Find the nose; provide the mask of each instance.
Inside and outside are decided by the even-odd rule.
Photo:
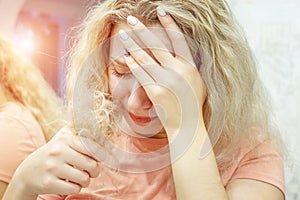
[[[140,85],[138,85],[131,93],[128,100],[128,104],[129,110],[146,109],[146,110],[151,108],[152,107],[152,103],[149,98],[146,92],[142,86]]]

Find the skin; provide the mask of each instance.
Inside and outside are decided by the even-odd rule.
[[[0,181],[0,198],[2,198],[4,193],[5,192],[8,185],[6,182]]]
[[[111,34],[114,35],[111,39],[110,48],[110,58],[111,62],[108,68],[109,86],[110,93],[114,96],[114,98],[121,102],[122,115],[125,116],[125,123],[129,125],[132,129],[123,129],[123,133],[124,132],[130,135],[146,137],[166,137],[166,133],[150,99],[149,98],[145,90],[129,69],[125,60],[123,57],[123,50],[124,48],[118,36],[118,31],[122,29],[125,30],[130,31],[130,27],[125,24],[120,24],[113,28]],[[167,37],[166,33],[158,30],[159,29],[153,29],[154,32],[164,38],[168,38]],[[151,28],[163,28],[158,23]],[[164,44],[169,46],[168,47],[170,51],[171,47],[169,42]],[[145,49],[146,51],[151,52],[149,50]],[[140,120],[135,118],[142,118]],[[123,127],[122,124],[118,126]]]
[[[206,97],[206,89],[203,81],[194,63],[188,46],[182,34],[171,35],[165,34],[168,39],[169,43],[163,43],[146,27],[138,19],[136,25],[126,24],[115,25],[112,31],[112,36],[125,35],[121,30],[133,30],[134,37],[129,36],[119,40],[118,44],[112,44],[110,54],[113,59],[114,52],[120,56],[120,50],[124,48],[130,52],[130,56],[121,56],[120,61],[121,67],[117,68],[113,63],[108,69],[110,91],[114,95],[119,97],[125,113],[132,113],[137,116],[147,117],[152,116],[154,121],[160,121],[164,128],[155,133],[168,137],[169,141],[173,141],[182,134],[187,137],[193,136],[190,141],[190,147],[172,165],[175,186],[177,199],[181,200],[186,199],[192,200],[200,197],[204,199],[214,199],[249,200],[256,199],[261,200],[265,199],[280,200],[284,199],[282,192],[275,187],[269,184],[253,180],[239,179],[233,180],[224,188],[218,170],[214,154],[212,150],[204,157],[199,160],[199,153],[207,137],[207,133],[202,114],[202,107]],[[4,199],[36,199],[38,193],[55,193],[70,194],[79,192],[80,188],[88,186],[89,178],[97,176],[97,173],[91,174],[97,167],[96,163],[80,145],[77,137],[70,134],[68,130],[64,131],[53,138],[49,143],[33,154],[19,167],[10,184]],[[160,123],[143,122],[135,120],[129,116],[126,122],[137,125],[127,133],[150,137],[149,133],[139,132],[140,128],[150,125],[154,127]],[[170,16],[167,15],[163,17],[158,16],[162,27],[181,34],[180,30]],[[198,127],[194,130],[190,130],[188,126],[179,122],[186,118],[194,121]],[[121,74],[129,74],[129,80],[121,81],[120,77],[116,77],[113,70],[117,70]],[[170,145],[170,157],[174,159],[178,146]],[[160,51],[149,48],[141,48],[138,39],[148,47],[158,47],[165,50]],[[69,165],[68,170],[62,170],[62,166],[66,166],[66,162],[84,171],[79,172]],[[127,89],[124,93],[116,93],[119,83]],[[190,101],[197,104],[193,107],[194,113],[187,112]],[[158,109],[152,106],[159,104],[163,107],[167,117]],[[60,180],[61,175],[66,179],[72,178],[76,184]],[[176,81],[161,79],[161,73],[166,77],[175,77]],[[74,158],[85,155],[83,165],[77,166],[81,159]],[[181,100],[188,101],[188,104],[180,104]],[[67,162],[67,158],[75,159]],[[39,166],[39,170],[31,171]],[[141,28],[145,31],[136,31]],[[82,179],[79,177],[87,177]]]
[[[130,52],[130,56],[123,56],[124,59],[129,70],[124,67],[126,72],[130,70],[140,84],[144,88],[136,91],[137,94],[129,94],[141,97],[138,102],[146,102],[148,106],[147,109],[150,109],[148,97],[153,104],[158,103],[162,104],[169,114],[164,126],[168,138],[171,141],[179,127],[176,127],[178,120],[176,113],[184,113],[181,109],[176,100],[176,96],[172,95],[166,88],[159,85],[160,81],[159,74],[163,72],[161,68],[166,69],[170,68],[180,74],[185,81],[189,83],[189,87],[194,94],[198,104],[197,110],[202,114],[202,106],[206,96],[206,89],[201,76],[197,73],[195,63],[185,62],[192,59],[188,46],[183,35],[175,37],[169,34],[168,37],[174,50],[175,54],[167,51],[156,51],[150,48],[146,51],[142,48],[128,35],[124,37],[123,29],[133,31],[138,40],[151,47],[153,46],[169,50],[166,46],[156,35],[151,33],[142,23],[135,19],[137,22],[133,24],[128,20],[128,27],[124,28],[123,24],[114,26],[113,34],[119,34],[124,48]],[[207,136],[207,132],[204,124],[203,115],[190,120],[197,120],[198,127],[194,138],[189,149],[176,162],[172,163],[173,174],[176,191],[176,195],[178,199],[197,199],[201,196],[205,199],[273,199],[281,200],[284,199],[282,192],[277,188],[269,184],[254,180],[240,179],[232,180],[225,189],[217,169],[215,157],[212,150],[206,157],[199,159],[198,155]],[[159,16],[162,27],[168,30],[173,30],[180,34],[180,30],[170,16],[167,15],[163,17]],[[181,87],[178,85],[172,85],[173,81],[162,82],[172,89],[172,87]],[[170,153],[172,157],[177,147],[170,146]],[[185,61],[178,55],[184,55]],[[150,65],[155,67],[152,68],[146,67]],[[152,81],[154,84],[146,84]],[[180,91],[176,95],[181,96]],[[157,115],[162,118],[157,111]],[[189,173],[185,173],[188,168]],[[163,41],[169,41],[164,38]],[[185,126],[179,128],[185,129]],[[174,89],[175,92],[179,90]]]
[[[10,183],[0,181],[0,199],[36,199],[38,194],[49,193],[62,193],[71,194],[79,192],[81,188],[88,186],[91,177],[97,177],[99,174],[98,162],[92,158],[92,154],[85,149],[79,137],[74,135],[68,128],[64,128],[48,143],[33,153],[22,163],[16,171]],[[0,105],[6,102],[17,102],[7,90],[0,84]],[[67,179],[72,181],[72,183],[61,180],[62,179]]]
[[[46,194],[50,193],[57,194],[66,194],[64,195],[79,193],[82,187],[87,187],[90,182],[90,178],[97,177],[99,174],[99,167],[97,161],[91,157],[94,152],[87,151],[84,145],[86,142],[90,142],[90,146],[95,145],[92,141],[88,141],[87,138],[83,144],[81,137],[75,135],[67,128],[63,128],[48,143],[28,156],[17,169],[11,181],[8,186],[3,198],[3,200],[8,199],[22,199],[26,200],[37,199],[38,194]],[[99,151],[95,147],[94,151]]]

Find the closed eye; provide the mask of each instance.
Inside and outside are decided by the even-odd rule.
[[[114,67],[112,70],[112,74],[117,77],[120,78],[125,74],[123,73],[119,73]]]
[[[130,75],[132,75],[131,71],[129,70],[123,70],[122,68],[122,72],[118,71],[115,66],[110,70],[112,70],[112,74],[116,77],[118,78],[127,77]],[[127,66],[126,68],[128,69]]]
[[[112,68],[111,66],[112,72],[112,74],[117,77],[120,78],[126,75],[132,74],[131,73],[131,72],[127,65],[125,64],[127,63],[121,62],[124,60],[116,59],[111,59],[112,64],[111,62]]]

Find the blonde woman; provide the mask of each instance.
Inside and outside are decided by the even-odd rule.
[[[16,48],[9,39],[0,35],[0,139],[0,197],[2,198],[7,186],[11,179],[16,169],[24,159],[48,141],[63,127],[64,119],[62,115],[63,111],[61,101],[50,86],[43,77],[38,68],[32,64],[17,52]]]
[[[225,1],[194,0],[180,1],[167,0],[161,1],[108,0],[92,8],[83,24],[71,53],[68,93],[70,109],[73,115],[74,130],[77,135],[89,137],[98,142],[98,146],[86,140],[83,144],[92,157],[99,161],[100,176],[90,180],[90,184],[86,187],[74,178],[71,182],[82,187],[81,191],[65,191],[52,195],[43,195],[38,198],[47,199],[232,199],[284,199],[283,161],[280,151],[280,143],[271,124],[264,89],[256,71],[256,66],[252,53],[229,8]],[[52,193],[57,185],[54,179],[42,193]],[[26,192],[36,198],[35,187],[23,187]],[[65,182],[71,183],[66,177]]]
[[[18,165],[31,153],[51,139],[56,132],[61,128],[62,124],[60,120],[62,108],[59,99],[55,93],[45,80],[37,68],[21,56],[16,50],[10,41],[2,36],[0,36],[0,139],[0,197],[2,197],[6,187]]]
[[[42,184],[43,174],[49,179],[49,175],[43,173],[46,171],[42,164],[45,163],[49,164],[55,159],[55,166],[61,157],[56,151],[59,150],[69,149],[68,155],[75,159],[69,159],[69,163],[84,169],[92,174],[97,174],[97,170],[90,170],[84,165],[80,165],[80,161],[87,157],[72,149],[79,149],[82,145],[79,140],[74,139],[70,145],[71,147],[64,148],[70,140],[72,136],[65,136],[63,128],[58,135],[54,136],[66,123],[63,113],[63,106],[60,99],[43,77],[38,68],[31,63],[22,56],[10,40],[0,35],[0,164],[0,194],[1,200],[14,175],[16,184],[12,183],[11,192],[9,190],[7,196],[2,199],[26,199],[26,193],[20,192],[13,187],[15,186],[19,189],[24,187],[23,183],[28,187],[35,187],[35,185],[29,185],[23,180],[29,180],[34,184]],[[22,165],[21,169],[29,170],[30,172],[19,170],[20,172],[15,172],[20,163]],[[93,162],[89,157],[87,159],[89,167]],[[61,178],[66,178],[69,173],[65,173]],[[74,174],[72,170],[68,172]],[[27,162],[23,163],[24,158]],[[38,154],[43,156],[35,156]],[[73,180],[70,176],[69,180]]]

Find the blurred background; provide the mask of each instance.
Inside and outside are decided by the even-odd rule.
[[[27,56],[40,68],[47,80],[61,97],[64,93],[64,81],[66,58],[66,54],[70,47],[71,31],[72,27],[78,25],[85,15],[89,6],[95,4],[96,0],[12,0],[0,0],[0,32],[12,38],[19,50],[23,52]]]
[[[287,188],[287,200],[300,200],[300,104],[300,61],[300,0],[228,0],[234,13],[244,30],[246,35],[259,63],[259,72],[268,89],[271,96],[274,110],[275,119],[280,129],[287,148],[287,156],[285,167],[285,172]],[[35,63],[41,70],[47,80],[61,97],[64,93],[64,80],[65,74],[66,54],[69,49],[72,27],[76,26],[84,17],[89,7],[97,2],[96,0],[0,0],[0,32],[7,35],[13,39],[19,49]]]
[[[244,29],[249,42],[254,52],[259,64],[259,71],[262,79],[265,83],[271,96],[274,110],[275,119],[280,129],[287,148],[287,157],[285,165],[285,171],[287,195],[287,200],[300,200],[300,0],[228,0],[235,15]]]

